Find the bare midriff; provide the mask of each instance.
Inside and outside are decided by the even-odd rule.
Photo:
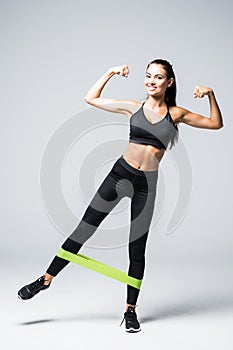
[[[128,146],[124,152],[123,153],[123,157],[127,163],[128,163],[133,167],[139,170],[146,171],[154,171],[158,170],[159,166],[159,164],[165,152],[165,150],[163,149],[159,149],[150,145],[138,144],[131,142],[129,142]]]

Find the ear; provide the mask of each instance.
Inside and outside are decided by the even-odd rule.
[[[168,87],[169,87],[173,84],[174,80],[174,78],[170,78],[168,82]]]

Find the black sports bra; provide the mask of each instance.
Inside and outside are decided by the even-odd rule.
[[[157,148],[166,150],[170,141],[171,145],[170,148],[177,142],[178,138],[178,128],[175,124],[169,112],[169,108],[168,108],[166,116],[158,122],[154,123],[149,122],[144,113],[143,106],[145,102],[143,102],[142,106],[131,116],[130,121],[130,128],[129,141],[135,143],[151,145]]]

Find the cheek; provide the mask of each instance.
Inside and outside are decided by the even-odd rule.
[[[158,81],[157,86],[158,86],[165,89],[167,88],[167,82],[165,81]]]

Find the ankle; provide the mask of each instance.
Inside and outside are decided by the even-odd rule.
[[[54,276],[51,275],[47,273],[46,273],[43,275],[44,279],[44,285],[49,285],[54,277]]]
[[[128,309],[129,306],[134,308],[134,312],[135,311],[136,305],[130,304],[126,304],[126,311],[127,313]]]

